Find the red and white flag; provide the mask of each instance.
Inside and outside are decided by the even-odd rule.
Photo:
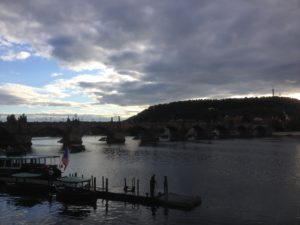
[[[69,157],[70,153],[68,148],[66,147],[64,151],[64,153],[61,160],[63,167],[64,165],[64,170],[66,170],[66,168],[68,165],[69,161]]]

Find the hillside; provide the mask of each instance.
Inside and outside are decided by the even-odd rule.
[[[265,119],[277,118],[284,121],[287,117],[295,122],[299,121],[300,111],[300,100],[284,97],[261,97],[259,98],[247,98],[233,99],[211,100],[195,100],[174,102],[166,104],[161,104],[152,106],[136,115],[128,119],[128,121],[135,122],[160,122],[174,120],[191,120],[214,121],[222,119],[227,115],[231,117],[240,116],[249,123],[253,118],[258,117]]]

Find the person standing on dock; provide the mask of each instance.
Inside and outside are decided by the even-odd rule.
[[[154,197],[155,187],[156,187],[155,174],[153,174],[150,180],[150,197],[154,198],[152,197]]]
[[[54,176],[54,172],[52,167],[50,167],[48,171],[48,182],[51,187],[53,184]]]
[[[168,183],[167,176],[164,176],[164,194],[168,195]]]

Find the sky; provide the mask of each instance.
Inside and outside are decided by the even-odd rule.
[[[126,118],[136,114],[151,105],[175,101],[204,98],[217,99],[235,97],[266,96],[271,95],[271,89],[275,88],[275,94],[300,98],[300,0],[188,0],[184,1],[166,0],[139,1],[129,0],[13,0],[0,0],[0,114],[20,113],[46,115],[74,115],[92,115],[94,119],[115,116]]]

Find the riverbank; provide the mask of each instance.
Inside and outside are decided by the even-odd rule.
[[[290,137],[300,137],[300,132],[298,131],[289,131],[285,132],[274,132],[271,134],[275,137],[285,137],[283,136]]]

